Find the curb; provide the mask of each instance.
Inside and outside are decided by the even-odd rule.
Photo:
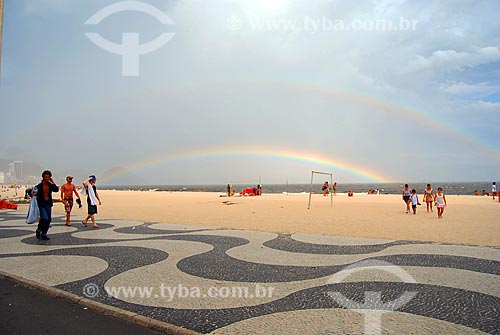
[[[119,319],[147,328],[171,335],[202,335],[200,333],[168,323],[157,320],[132,312],[108,305],[86,298],[77,295],[66,291],[42,284],[36,282],[19,276],[0,271],[0,279],[10,281],[18,284],[24,287],[42,292],[43,294],[61,299],[68,302],[80,305],[101,314]]]

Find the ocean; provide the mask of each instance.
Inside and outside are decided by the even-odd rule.
[[[133,185],[111,186],[99,186],[100,189],[131,190],[138,190],[162,192],[167,191],[186,192],[201,191],[226,193],[226,184],[218,184],[216,185]],[[465,182],[461,183],[457,182],[435,182],[431,184],[435,192],[438,187],[442,187],[445,194],[454,195],[474,195],[476,190],[482,193],[482,190],[486,190],[486,192],[491,193],[491,182]],[[381,194],[401,194],[404,187],[404,183],[355,183],[345,184],[337,183],[337,193],[347,193],[350,189],[355,193],[367,193],[371,189],[375,190],[379,189]],[[310,188],[310,184],[262,184],[262,192],[275,194],[284,193],[309,193]],[[423,193],[427,183],[409,183],[410,189],[415,188],[418,194]],[[250,187],[257,187],[257,185],[245,184],[232,184],[233,189],[239,192],[245,188]],[[317,193],[322,193],[321,189],[322,183],[320,184],[313,184],[313,191]]]

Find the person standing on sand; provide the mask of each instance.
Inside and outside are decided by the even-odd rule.
[[[492,192],[493,200],[495,200],[495,196],[497,195],[497,191],[496,182],[493,182],[492,185]]]
[[[332,184],[333,195],[336,196],[337,195],[336,192],[337,182],[334,182],[333,186]]]
[[[427,212],[433,212],[433,208],[434,194],[433,190],[430,184],[427,184],[427,186],[425,190],[424,191],[423,198],[427,205]]]
[[[42,171],[42,182],[35,186],[33,190],[33,196],[36,196],[38,204],[40,218],[36,232],[36,238],[43,240],[50,240],[47,234],[50,227],[51,219],[51,212],[53,204],[52,193],[59,191],[59,187],[55,183],[52,177],[52,173],[48,170]]]
[[[410,210],[410,206],[411,200],[410,202],[411,191],[408,184],[405,184],[404,189],[402,193],[402,198],[403,200],[406,204],[406,213],[408,214]]]
[[[73,205],[73,193],[78,197],[77,202],[81,208],[81,200],[79,195],[74,184],[72,184],[73,176],[67,176],[66,179],[67,183],[62,185],[60,189],[61,191],[61,199],[64,204],[66,213],[66,221],[65,225],[69,227],[71,226],[70,220],[70,216]]]
[[[447,205],[446,199],[442,188],[440,187],[439,186],[437,194],[435,194],[435,198],[437,211],[438,219],[441,219],[444,211],[444,209]]]
[[[326,196],[329,194],[329,189],[330,189],[328,181],[325,181],[325,182],[322,187],[323,195]]]
[[[410,200],[412,204],[412,206],[413,214],[416,215],[417,205],[420,205],[418,201],[418,197],[417,193],[415,189],[412,189],[411,193]]]
[[[231,188],[232,188],[230,184],[227,184],[227,190],[226,188],[227,192],[227,196],[230,197],[231,195]]]
[[[101,201],[99,196],[95,185],[96,181],[96,176],[92,174],[89,178],[82,183],[87,193],[88,214],[82,223],[86,228],[88,226],[87,223],[90,218],[95,229],[99,228],[95,221],[95,214],[97,214],[97,201],[99,205],[101,205]]]

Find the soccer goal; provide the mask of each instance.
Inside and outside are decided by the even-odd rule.
[[[313,190],[313,184],[314,176],[315,174],[324,175],[330,176],[330,183],[329,187],[332,187],[333,183],[333,175],[332,173],[328,173],[315,171],[311,171],[311,175],[310,192],[309,197],[308,208],[309,210],[311,205],[311,201]],[[332,190],[329,190],[331,203],[331,206],[333,206],[333,192],[330,191]]]

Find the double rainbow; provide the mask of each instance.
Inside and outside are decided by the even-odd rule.
[[[443,135],[470,148],[475,151],[485,155],[488,159],[500,163],[500,154],[497,143],[488,143],[477,135],[471,133],[450,120],[439,119],[428,111],[411,106],[404,106],[386,99],[367,95],[363,95],[356,92],[340,89],[301,83],[259,81],[255,82],[243,83],[248,86],[266,87],[270,89],[281,89],[293,92],[318,94],[354,104],[363,106],[375,111],[383,111],[393,115],[398,118],[407,120],[420,125],[426,129],[431,129],[436,132],[437,138]],[[385,176],[380,172],[355,165],[347,161],[337,157],[333,159],[322,154],[314,154],[286,149],[251,147],[216,148],[205,148],[174,153],[164,153],[149,157],[141,161],[126,166],[119,172],[111,173],[106,176],[105,180],[130,172],[140,170],[144,168],[180,160],[195,159],[206,157],[223,157],[250,156],[269,157],[309,163],[343,171],[371,182],[390,182],[392,178]]]
[[[197,150],[157,155],[129,165],[120,171],[115,173],[111,172],[105,176],[104,181],[117,177],[126,173],[140,170],[148,167],[165,164],[176,161],[205,158],[238,157],[236,156],[253,157],[265,157],[310,163],[319,166],[344,171],[354,176],[360,177],[364,180],[372,182],[382,183],[389,182],[391,179],[374,170],[363,168],[355,165],[344,160],[333,159],[319,154],[314,154],[284,149],[237,147],[229,148],[225,147],[223,148],[205,148]]]

